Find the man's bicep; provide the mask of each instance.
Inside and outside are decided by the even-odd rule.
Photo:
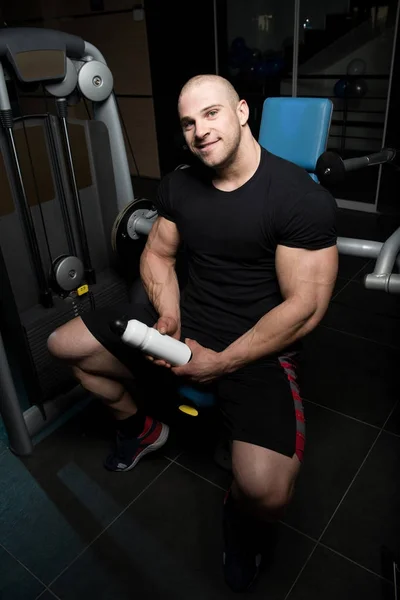
[[[176,224],[172,221],[163,217],[158,217],[150,231],[146,245],[146,251],[149,251],[161,258],[172,258],[176,256],[180,243],[180,236]]]
[[[324,314],[329,303],[337,276],[338,264],[338,253],[336,245],[319,250],[309,250],[301,248],[295,248],[278,245],[276,252],[276,270],[281,291],[284,299],[297,298],[304,306],[309,308],[310,313],[320,317]]]

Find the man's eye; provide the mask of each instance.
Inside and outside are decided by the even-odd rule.
[[[187,130],[194,124],[191,122],[186,122],[184,124],[183,122],[183,127],[186,131]]]
[[[212,110],[208,112],[208,116],[212,116],[211,117],[215,116],[218,112],[217,110]]]

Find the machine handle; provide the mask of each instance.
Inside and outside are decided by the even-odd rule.
[[[328,151],[323,153],[318,159],[315,172],[321,184],[326,186],[339,184],[343,181],[347,172],[356,170],[370,166],[382,164],[393,161],[396,155],[396,150],[392,148],[384,148],[380,151],[370,155],[352,158],[343,160],[336,152]]]
[[[395,158],[396,154],[396,150],[391,148],[383,148],[381,151],[373,154],[361,157],[357,157],[343,160],[344,166],[345,171],[347,172],[363,168],[370,166],[382,164],[390,162]]]

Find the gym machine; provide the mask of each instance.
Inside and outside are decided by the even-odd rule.
[[[135,232],[135,223],[140,216],[149,228],[157,215],[151,202],[134,196],[121,125],[122,118],[113,91],[113,77],[101,52],[93,45],[76,36],[57,31],[35,28],[5,28],[0,30],[0,182],[2,192],[0,202],[0,413],[5,425],[11,449],[20,456],[32,453],[32,436],[46,426],[76,400],[76,386],[69,369],[55,363],[47,350],[47,338],[54,329],[85,311],[123,301],[129,301],[129,279],[137,278],[138,260],[145,242]],[[41,86],[46,107],[42,114],[21,117],[20,91],[36,89]],[[69,107],[78,101],[91,102],[93,119],[81,120],[68,117]],[[55,103],[55,115],[48,113],[48,100]],[[23,411],[20,405],[21,396],[29,406]],[[129,260],[126,252],[127,240],[136,242],[128,246]]]
[[[339,254],[376,259],[374,271],[364,276],[364,284],[367,289],[382,291],[395,294],[400,294],[400,236],[400,226],[384,243],[371,240],[339,237],[337,242]],[[328,188],[342,182],[348,172],[377,165],[392,164],[396,169],[398,168],[394,163],[396,156],[396,150],[391,148],[383,148],[380,152],[365,156],[352,158],[343,160],[337,153],[328,151],[323,153],[318,159],[316,167],[316,174],[321,184]],[[395,267],[398,273],[393,273]]]
[[[118,263],[128,261],[132,277],[137,276],[139,257],[157,214],[150,200],[134,197],[117,103],[113,91],[113,78],[104,58],[97,48],[78,37],[52,30],[30,28],[0,29],[0,159],[0,179],[3,172],[2,189],[8,181],[10,192],[8,201],[0,201],[0,253],[1,295],[0,378],[1,412],[8,434],[10,447],[18,456],[32,453],[32,436],[46,426],[71,404],[63,390],[74,386],[69,369],[57,366],[47,352],[47,336],[58,326],[84,311],[130,299],[126,277],[118,272]],[[393,293],[399,293],[399,276],[393,273],[394,267],[399,268],[400,228],[384,243],[340,237],[338,243],[340,253],[377,259],[374,272],[365,278],[366,287]],[[14,116],[8,89],[15,80],[23,85],[42,85],[47,97],[53,97],[56,104],[56,117],[47,113],[23,118]],[[29,149],[34,140],[36,154],[41,143],[49,167],[51,185],[46,197],[41,198],[38,183],[31,172],[31,195],[28,194],[29,169],[22,162],[21,144],[25,139],[31,167],[37,158]],[[78,97],[92,102],[93,120],[82,121],[68,117],[68,107]],[[31,406],[23,412],[16,389],[15,356],[21,378],[26,385]],[[322,159],[316,171],[321,181],[335,171],[334,164]],[[200,406],[206,400],[187,388],[184,396]],[[354,167],[354,163],[343,161],[342,171]],[[391,159],[389,153],[374,163],[381,164]],[[370,156],[365,164],[372,164]]]

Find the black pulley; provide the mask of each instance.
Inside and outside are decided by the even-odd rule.
[[[335,152],[327,151],[322,154],[318,159],[315,172],[321,184],[328,187],[329,186],[336,185],[342,182],[345,177],[346,171],[343,159]]]
[[[157,215],[156,209],[150,200],[143,198],[133,200],[120,212],[115,221],[112,229],[111,238],[112,248],[122,265],[126,265],[130,270],[134,271],[139,265],[139,260],[147,240],[147,235],[139,231],[137,227],[138,223],[147,223],[143,220],[148,220],[149,230]]]
[[[53,262],[51,276],[51,282],[54,291],[63,293],[75,290],[81,286],[84,280],[84,266],[82,261],[78,257],[70,255],[62,255]]]

